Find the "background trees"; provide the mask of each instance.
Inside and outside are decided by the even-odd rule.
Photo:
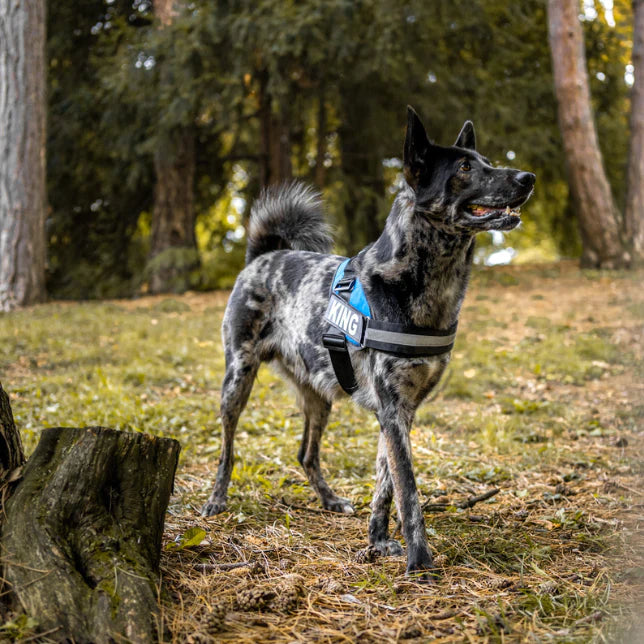
[[[571,193],[579,220],[583,243],[582,265],[614,267],[628,263],[620,237],[618,213],[604,168],[592,112],[582,28],[578,17],[579,7],[577,0],[549,0],[548,7],[549,33],[555,91],[558,103],[559,121],[567,162]]]
[[[634,262],[638,264],[644,263],[644,0],[633,0],[634,21],[633,32],[633,44],[632,57],[634,69],[633,86],[631,102],[630,125],[631,134],[627,181],[628,190],[624,216],[625,232],[625,241],[629,243]]]
[[[48,158],[50,215],[48,219],[49,289],[56,296],[87,297],[200,287],[227,286],[242,264],[243,222],[261,186],[298,176],[316,183],[325,193],[341,252],[353,252],[375,237],[383,222],[398,179],[405,104],[412,103],[426,120],[436,141],[451,144],[465,118],[474,119],[481,148],[495,162],[531,169],[539,178],[521,233],[511,237],[524,259],[582,254],[594,263],[596,234],[578,234],[576,220],[597,222],[596,210],[568,197],[564,137],[559,129],[548,38],[548,14],[539,0],[510,3],[488,0],[397,3],[389,0],[216,1],[151,3],[147,0],[90,0],[81,4],[57,3],[49,8],[49,119]],[[641,174],[627,180],[629,113],[633,139],[631,158],[642,149],[636,138],[641,129],[641,82],[635,81],[631,112],[629,80],[641,71],[634,54],[635,71],[625,68],[630,62],[633,11],[628,0],[616,0],[611,14],[600,4],[569,2],[585,41],[590,103],[582,120],[589,124],[593,113],[607,180],[603,193],[617,227],[601,223],[599,238],[610,237],[615,258],[633,245],[641,218]],[[172,8],[171,19],[161,20],[165,5]],[[580,140],[585,147],[591,139],[587,133]]]
[[[0,3],[0,311],[6,311],[17,306],[37,302],[43,299],[45,292],[45,220],[46,198],[45,171],[45,135],[46,113],[45,88],[45,0],[28,0],[20,3]]]

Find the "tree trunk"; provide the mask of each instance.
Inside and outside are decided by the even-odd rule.
[[[625,226],[625,238],[631,249],[633,263],[640,265],[644,264],[644,0],[633,0],[634,21],[632,59],[634,67],[634,81],[631,98],[630,133],[630,152],[628,165],[627,184],[628,188],[626,201],[624,222]]]
[[[160,631],[158,603],[159,587],[159,561],[165,511],[170,497],[180,447],[177,441],[97,427],[83,429],[57,428],[43,430],[39,444],[24,469],[23,478],[6,504],[4,525],[1,537],[5,578],[26,613],[37,620],[41,632],[50,632],[56,641],[94,642],[99,644],[117,641],[150,642],[159,640]]]
[[[260,179],[262,187],[274,184],[279,184],[289,181],[292,177],[291,148],[291,140],[289,124],[289,111],[281,105],[277,112],[273,108],[272,96],[267,92],[266,87],[268,77],[266,73],[260,73],[260,128],[262,152],[260,167]]]
[[[177,14],[176,9],[177,0],[153,0],[153,5],[155,14],[162,25],[169,25]]]
[[[46,252],[44,227],[46,211],[45,156],[46,130],[45,0],[24,0],[20,2],[0,2],[0,311],[7,311],[19,306],[41,301],[45,296],[45,274]]]
[[[20,434],[16,429],[8,396],[0,384],[0,487],[11,478],[11,474],[24,464],[25,460]]]
[[[325,83],[321,82],[318,92],[318,106],[316,136],[317,136],[316,147],[315,178],[315,182],[318,189],[321,190],[325,187],[326,171],[325,160],[326,162],[327,144],[326,138],[327,132],[327,117]]]
[[[194,183],[195,179],[195,136],[192,128],[177,128],[172,132],[160,134],[154,159],[156,181],[152,217],[151,241],[147,271],[149,280],[149,290],[153,293],[174,292],[185,292],[197,282],[195,272],[200,265],[195,233]],[[180,3],[176,0],[155,0],[154,7],[162,28],[170,24],[176,15]],[[160,75],[160,83],[169,82],[169,73],[162,68]]]
[[[583,245],[582,265],[588,267],[602,267],[609,268],[628,264],[629,257],[622,246],[619,234],[620,218],[603,165],[591,105],[582,28],[578,17],[579,11],[579,0],[548,0],[549,41],[551,52],[559,121],[567,164],[570,190],[578,217]]]
[[[155,165],[156,181],[154,196],[150,252],[148,267],[150,292],[155,293],[171,292],[179,293],[188,290],[196,281],[194,274],[199,265],[199,260],[195,232],[194,186],[195,168],[195,147],[194,134],[185,128],[167,136],[160,144],[155,155]]]
[[[382,162],[377,143],[365,141],[366,132],[377,132],[376,128],[370,128],[367,124],[369,111],[370,94],[368,90],[361,88],[345,88],[342,92],[342,119],[339,131],[342,169],[344,186],[344,214],[346,229],[346,252],[350,255],[355,254],[367,244],[376,240],[380,234],[382,226],[381,216],[385,189]]]

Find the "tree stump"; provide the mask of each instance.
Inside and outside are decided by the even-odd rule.
[[[124,641],[143,642],[157,641],[160,634],[158,601],[159,593],[159,562],[165,511],[171,494],[180,446],[178,441],[96,427],[83,429],[55,428],[44,430],[38,446],[24,468],[22,479],[7,502],[1,539],[5,578],[26,613],[38,620],[40,632],[49,632],[55,640],[103,643]]]
[[[10,404],[9,397],[3,389],[0,382],[0,485],[4,484],[11,476],[11,474],[24,464],[25,459],[20,435],[15,425]]]

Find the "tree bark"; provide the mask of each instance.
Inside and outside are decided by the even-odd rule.
[[[180,447],[177,441],[95,427],[85,429],[57,428],[43,430],[40,442],[24,469],[23,478],[6,504],[5,520],[1,538],[5,577],[26,614],[36,619],[42,632],[51,631],[56,641],[94,642],[99,644],[117,641],[150,642],[159,640],[159,561],[165,511],[170,497]]]
[[[194,134],[186,129],[181,129],[160,139],[155,157],[155,168],[156,180],[152,218],[151,242],[148,267],[150,292],[155,293],[171,292],[180,293],[189,289],[195,280],[193,276],[199,265],[199,260],[195,232],[194,184],[195,172],[195,145]]]
[[[154,11],[161,24],[165,26],[170,25],[173,19],[177,15],[176,8],[177,0],[154,0],[153,3]]]
[[[569,185],[579,222],[583,246],[582,266],[611,268],[627,264],[630,258],[622,245],[620,237],[620,218],[603,165],[591,105],[582,28],[578,16],[580,8],[578,0],[548,0],[549,43],[551,51],[556,98],[558,103],[558,115],[568,169]]]
[[[631,97],[630,132],[630,149],[627,176],[627,194],[624,218],[625,239],[630,248],[634,264],[644,265],[644,0],[633,0],[634,21],[632,59],[634,68],[634,81]]]
[[[151,240],[148,265],[149,290],[153,293],[173,292],[177,293],[187,291],[196,282],[194,275],[200,264],[195,233],[194,183],[195,179],[195,136],[192,127],[176,128],[173,132],[160,133],[154,160],[156,180],[152,216]],[[179,4],[178,0],[155,0],[154,9],[162,28],[170,25],[176,15]],[[170,73],[162,68],[160,75],[160,83],[169,83]]]
[[[0,382],[0,487],[11,477],[11,474],[24,464],[25,460],[23,448],[20,435],[15,425],[10,404],[9,397],[3,389]]]
[[[316,146],[315,183],[320,191],[325,187],[326,172],[325,160],[326,162],[327,144],[326,138],[327,132],[327,115],[326,100],[325,83],[321,82],[318,92],[318,106],[316,136],[317,137]]]
[[[339,131],[342,168],[345,194],[344,199],[344,215],[346,227],[346,252],[350,255],[355,254],[367,244],[376,240],[381,232],[382,222],[380,218],[385,189],[382,161],[377,143],[364,140],[367,132],[378,132],[366,124],[370,108],[371,93],[365,88],[350,88],[344,87],[342,93],[342,119]]]
[[[20,2],[0,2],[0,312],[43,300],[45,296],[45,273],[46,253],[45,236],[46,196],[45,170],[46,113],[45,20],[45,0],[24,0]]]
[[[260,129],[262,153],[260,167],[260,179],[262,187],[274,184],[280,184],[288,181],[292,178],[291,141],[288,110],[281,105],[276,112],[274,109],[272,96],[266,89],[268,78],[267,72],[261,72],[260,77],[260,90],[259,94],[260,108],[259,112],[260,120]]]

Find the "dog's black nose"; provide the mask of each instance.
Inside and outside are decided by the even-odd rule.
[[[515,181],[525,188],[528,188],[534,186],[536,179],[535,174],[528,172],[522,171],[517,173],[515,177]]]

